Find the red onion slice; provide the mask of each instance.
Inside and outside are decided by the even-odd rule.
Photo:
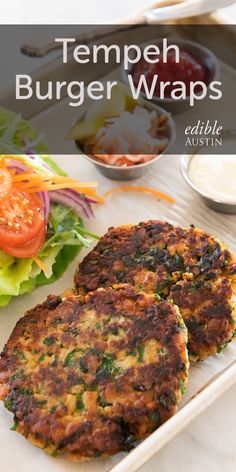
[[[76,200],[77,198],[85,200],[88,204],[97,204],[98,202],[97,200],[89,196],[85,195],[82,196],[82,195],[75,190],[71,189],[63,189],[59,191],[63,191],[62,192],[66,191],[67,195],[69,193],[70,195],[75,197]]]
[[[43,201],[44,205],[44,213],[45,221],[48,222],[48,219],[50,211],[50,201],[49,192],[45,191],[41,192],[39,194]]]
[[[61,190],[49,191],[49,195],[51,202],[58,203],[64,205],[73,209],[78,216],[84,216],[88,219],[93,218],[94,216],[91,206],[86,197],[81,196],[78,192],[70,189],[59,189]]]

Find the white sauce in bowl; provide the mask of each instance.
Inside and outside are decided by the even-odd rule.
[[[189,167],[188,174],[190,179],[195,186],[206,195],[218,201],[236,203],[236,155],[196,155],[192,157]]]

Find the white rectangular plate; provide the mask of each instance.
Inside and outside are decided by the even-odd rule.
[[[190,368],[189,384],[178,413],[129,454],[119,454],[111,458],[94,460],[80,464],[70,463],[61,458],[53,459],[29,443],[19,435],[9,430],[12,423],[11,414],[0,405],[0,441],[1,447],[0,458],[1,472],[10,472],[14,470],[18,472],[93,472],[107,472],[113,468],[113,472],[132,472],[137,470],[190,422],[196,416],[236,381],[236,343],[232,343],[224,352]],[[88,228],[100,235],[107,231],[108,227],[128,223],[136,223],[150,219],[161,219],[185,227],[192,223],[215,235],[223,240],[236,252],[236,216],[218,214],[205,207],[203,203],[187,186],[180,175],[179,166],[179,159],[176,155],[162,158],[143,178],[134,183],[154,187],[171,195],[176,199],[175,204],[171,205],[147,195],[138,193],[120,193],[109,197],[105,204],[97,207],[95,220],[87,224]],[[37,289],[31,294],[13,300],[8,307],[0,310],[0,350],[7,340],[18,319],[29,309],[46,298],[49,293],[60,293],[67,287],[72,286],[74,273],[77,262],[74,262],[61,279],[52,285]],[[81,180],[95,180],[99,183],[98,190],[100,194],[119,183],[109,181],[98,173],[94,166],[79,156],[56,156],[56,160],[70,175]],[[58,139],[63,144],[62,138],[71,124],[67,119],[65,112],[60,114],[60,109],[63,105],[59,104],[35,118],[34,123],[42,129],[50,128],[50,124],[54,122],[56,116],[60,116],[60,122],[57,129]],[[235,73],[230,67],[222,66],[222,73],[224,77],[224,82],[229,84],[229,90],[233,90],[232,83],[235,83]],[[80,261],[87,251],[82,251],[79,256]],[[227,116],[222,116],[222,121],[227,120]],[[55,132],[54,126],[52,130],[52,139]]]

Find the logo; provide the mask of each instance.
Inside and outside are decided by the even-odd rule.
[[[211,122],[210,120],[204,121],[198,120],[194,126],[190,125],[185,128],[185,135],[186,137],[185,146],[208,146],[215,147],[222,146],[222,141],[221,132],[223,128],[222,126],[218,124],[218,120]]]

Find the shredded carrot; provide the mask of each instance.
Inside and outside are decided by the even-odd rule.
[[[101,203],[101,204],[105,202],[104,198],[100,196],[99,197],[96,193],[95,195],[91,195],[93,199],[97,201],[97,203]]]
[[[68,186],[61,184],[53,184],[55,185],[49,184],[43,184],[45,185],[41,185],[31,186],[32,187],[22,185],[18,185],[17,188],[28,193],[36,193],[44,191],[51,191],[61,189],[70,188],[79,192],[82,193],[96,197],[96,193],[93,189],[74,185],[72,186]]]
[[[37,182],[42,185],[45,183],[45,184],[50,183],[60,183],[64,185],[65,186],[69,187],[69,183],[71,186],[75,185],[79,187],[96,187],[97,184],[94,182],[88,182],[82,183],[74,179],[68,177],[60,176],[52,174],[36,173],[29,173],[23,172],[14,176],[13,177],[13,182],[16,183],[20,182],[19,183],[23,182],[30,186],[33,182],[34,186]]]
[[[78,181],[72,178],[53,174],[35,173],[21,172],[21,173],[14,176],[13,179],[14,182],[23,182],[27,181],[31,182],[34,181],[38,182],[69,183],[75,183],[81,185],[79,186],[84,186],[85,184]],[[86,185],[88,186],[92,186],[92,187],[96,186],[96,183],[92,182],[87,182]]]
[[[159,198],[163,198],[165,200],[170,203],[174,203],[175,201],[172,197],[165,193],[157,190],[153,188],[149,187],[141,186],[137,186],[125,185],[123,186],[115,187],[107,191],[103,194],[104,199],[105,198],[114,193],[121,191],[132,191],[148,193],[154,196]]]
[[[83,185],[74,183],[72,184],[69,182],[63,184],[63,183],[43,182],[39,182],[31,183],[33,182],[29,182],[25,183],[19,183],[16,188],[20,188],[23,189],[27,191],[28,189],[34,191],[34,189],[38,189],[39,187],[42,189],[48,190],[53,189],[67,188],[76,189],[83,191],[84,190],[88,190],[92,192],[94,192],[94,188],[89,186],[87,187],[86,183]]]
[[[61,176],[56,174],[50,173],[38,172],[34,172],[29,169],[20,173],[16,173],[14,169],[9,170],[12,183],[15,187],[21,191],[25,191],[28,193],[37,193],[45,191],[52,191],[62,189],[67,189],[69,188],[78,192],[92,197],[98,201],[96,202],[104,203],[104,198],[97,196],[96,192],[97,182],[80,182],[75,179],[65,176]],[[8,158],[14,158],[14,160],[22,160],[20,156],[10,156],[6,155],[4,156],[0,156],[0,161],[1,167],[6,165]]]
[[[8,172],[12,175],[10,176],[14,176],[16,174],[16,170],[15,169],[11,169],[7,168]]]
[[[38,256],[33,256],[32,258],[33,260],[43,272],[46,272],[46,267],[44,263],[40,259]]]
[[[53,191],[55,190],[68,188],[69,186],[62,185],[56,184],[38,185],[30,187],[23,184],[18,184],[17,187],[20,191],[25,191],[28,193],[38,193],[44,191]],[[98,196],[95,189],[91,188],[87,188],[79,186],[80,187],[72,186],[69,187],[79,193],[82,193],[88,196],[90,196],[99,203],[104,203],[104,199],[102,197]]]
[[[2,154],[0,157],[1,162],[11,159],[14,159],[14,161],[22,161],[22,157],[20,155],[18,156],[19,155],[14,155]]]
[[[7,165],[6,166],[6,161],[5,161],[1,159],[0,160],[0,166],[1,168],[6,169]]]
[[[97,182],[80,182],[72,178],[63,176],[59,176],[54,174],[50,174],[25,172],[21,172],[20,174],[16,174],[12,176],[12,181],[14,185],[17,185],[18,190],[26,191],[29,193],[36,193],[44,191],[50,191],[62,189],[69,188],[84,194],[89,195],[94,197],[97,201],[102,203],[104,200],[96,195],[96,190]]]

